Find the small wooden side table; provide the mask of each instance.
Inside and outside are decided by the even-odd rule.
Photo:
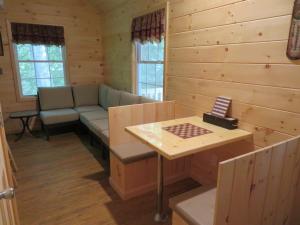
[[[20,119],[22,123],[22,129],[20,133],[18,134],[17,135],[16,141],[20,140],[24,134],[26,130],[27,129],[30,134],[34,136],[32,132],[29,127],[29,123],[30,119],[39,115],[39,112],[35,110],[31,110],[33,111],[28,111],[14,112],[10,114],[10,118],[13,119]]]

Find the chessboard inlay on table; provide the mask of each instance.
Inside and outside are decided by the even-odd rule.
[[[196,126],[192,124],[188,123],[183,123],[185,124],[180,124],[172,126],[164,127],[163,129],[181,138],[186,139],[195,137],[207,134],[213,133],[213,132],[204,128]]]

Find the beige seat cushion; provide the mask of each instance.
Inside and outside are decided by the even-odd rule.
[[[96,135],[98,137],[105,143],[108,144],[108,119],[104,119],[100,120],[96,120],[90,121],[86,124],[90,131]]]
[[[113,154],[117,156],[122,162],[126,164],[131,163],[148,158],[156,156],[156,152],[150,148],[150,147],[145,144],[141,143],[131,143],[129,144],[124,144],[116,146],[111,146],[111,150]]]
[[[72,91],[71,87],[67,86],[68,87],[63,87],[43,88],[39,88],[38,91],[39,99],[40,103],[41,111],[57,109],[68,108],[73,108],[74,106]]]
[[[126,105],[139,104],[140,102],[140,97],[136,95],[126,92],[121,91],[120,100],[120,104],[121,106]]]
[[[81,122],[85,124],[87,126],[89,126],[88,122],[95,120],[107,119],[108,117],[108,112],[101,108],[100,109],[93,111],[88,112],[80,113],[80,118]]]
[[[85,106],[89,106],[98,105],[99,99],[99,86],[94,84],[95,85],[91,84],[92,85],[85,85],[75,86],[72,88],[73,92],[74,99],[75,105],[76,107]]]
[[[113,89],[108,89],[107,95],[107,108],[104,108],[104,109],[108,110],[106,109],[110,107],[112,107],[119,106],[120,104],[120,95],[121,95],[120,91]]]
[[[104,142],[102,143],[106,144],[108,147],[109,145],[109,130],[105,130],[103,131],[99,134],[100,139]]]
[[[58,109],[54,110],[42,111],[40,113],[40,117],[44,124],[47,125],[63,123],[68,122],[77,121],[79,118],[79,113],[72,109]]]
[[[111,89],[110,87],[104,84],[101,84],[99,90],[99,105],[100,105],[105,109],[107,110],[107,94],[109,89]]]
[[[108,130],[108,119],[101,119],[99,120],[93,120],[89,121],[87,125],[90,130],[96,134],[105,130]]]
[[[156,102],[158,101],[142,96],[140,96],[140,103],[142,104],[147,103],[151,103]]]
[[[94,111],[103,109],[98,105],[93,105],[95,106],[82,106],[73,108],[77,111],[77,112],[82,113]]]
[[[191,191],[175,197],[170,200],[170,207],[181,217],[189,224],[194,225],[213,225],[214,219],[215,202],[216,196],[216,188],[210,187],[201,187]]]

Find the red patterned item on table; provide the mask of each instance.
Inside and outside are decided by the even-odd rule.
[[[212,113],[212,115],[223,118],[225,118],[229,109],[232,100],[230,99],[232,98],[222,96],[218,96],[215,103],[211,113]]]
[[[189,123],[183,123],[185,124],[173,125],[175,126],[164,127],[163,129],[181,138],[186,139],[195,137],[211,133],[213,133],[212,131],[199,127]]]

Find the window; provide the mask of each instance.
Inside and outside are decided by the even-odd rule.
[[[144,96],[153,99],[163,101],[164,73],[164,39],[159,43],[155,42],[151,43],[152,42],[147,42],[143,44],[136,41],[137,55],[137,95]]]
[[[17,64],[18,73],[22,96],[33,96],[37,94],[37,87],[49,87],[64,86],[66,81],[65,79],[64,60],[64,51],[63,46],[49,45],[20,44],[14,44],[15,49],[15,53]]]

